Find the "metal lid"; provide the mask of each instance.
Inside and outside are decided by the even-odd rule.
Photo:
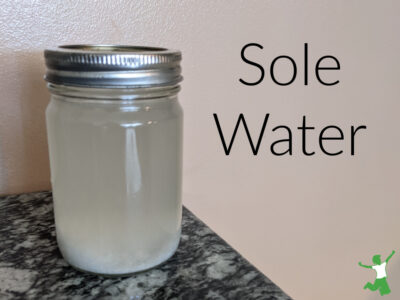
[[[45,80],[51,83],[64,85],[98,87],[112,87],[116,88],[133,87],[151,87],[158,86],[175,85],[182,80],[180,63],[181,59],[181,51],[152,47],[129,46],[121,45],[65,45],[52,49],[46,49],[44,53],[47,69]]]

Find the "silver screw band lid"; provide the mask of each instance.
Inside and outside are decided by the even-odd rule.
[[[51,83],[57,84],[77,86],[122,88],[129,87],[148,87],[176,85],[182,80],[180,63],[181,59],[181,52],[177,50],[172,50],[163,48],[117,45],[66,45],[51,49],[46,49],[44,53],[47,69],[45,80]]]

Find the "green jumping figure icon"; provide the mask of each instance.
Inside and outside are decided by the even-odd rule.
[[[387,282],[386,266],[389,261],[395,253],[395,251],[392,251],[392,252],[382,264],[381,259],[381,255],[374,255],[372,259],[374,265],[370,266],[366,265],[363,265],[360,261],[359,264],[360,266],[366,268],[370,269],[374,269],[376,272],[376,279],[374,283],[367,282],[364,287],[364,289],[368,289],[372,291],[380,290],[379,291],[381,296],[386,295],[391,293],[391,291]]]

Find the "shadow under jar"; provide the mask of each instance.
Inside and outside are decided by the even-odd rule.
[[[108,275],[126,275],[153,267],[165,261],[173,255],[179,243],[182,211],[181,200],[182,136],[183,112],[177,98],[181,76],[180,62],[181,55],[180,51],[146,47],[95,45],[71,45],[45,50],[47,71],[45,79],[51,92],[51,100],[46,111],[46,116],[57,241],[62,255],[75,268],[93,273]]]

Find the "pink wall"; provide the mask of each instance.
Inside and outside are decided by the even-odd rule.
[[[42,55],[40,51],[16,49],[3,49],[0,55],[0,88],[1,92],[0,99],[0,193],[16,193],[32,191],[45,190],[50,188],[49,177],[49,167],[44,115],[49,96],[42,78],[44,70]]]

